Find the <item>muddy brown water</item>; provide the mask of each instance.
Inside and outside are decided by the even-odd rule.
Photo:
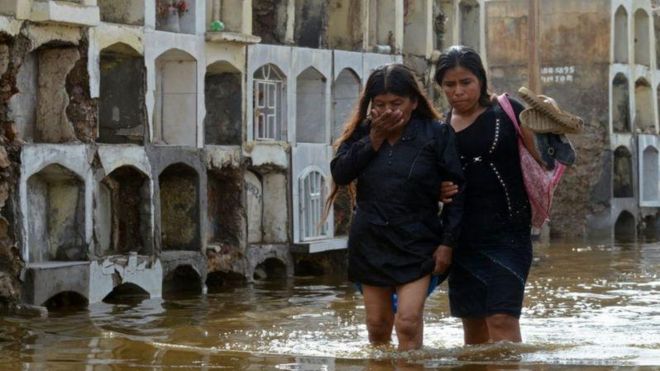
[[[95,370],[135,369],[316,370],[392,370],[452,369],[479,370],[519,369],[606,370],[615,368],[660,369],[660,244],[613,246],[556,243],[549,247],[535,248],[535,262],[528,282],[525,308],[521,321],[525,343],[463,347],[460,321],[449,316],[445,284],[429,298],[425,314],[424,350],[408,354],[400,354],[388,348],[374,349],[368,346],[361,297],[350,284],[339,278],[302,277],[223,289],[220,293],[109,304],[95,304],[84,310],[52,313],[46,318],[10,315],[0,318],[0,369]]]

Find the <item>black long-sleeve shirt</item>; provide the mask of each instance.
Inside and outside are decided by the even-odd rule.
[[[456,247],[459,235],[463,208],[463,196],[461,191],[443,210],[440,224],[438,218],[438,195],[441,181],[447,180],[463,185],[463,175],[456,148],[454,132],[450,126],[426,119],[412,118],[406,127],[400,139],[392,146],[386,140],[376,152],[373,148],[369,136],[370,125],[365,123],[359,126],[351,137],[339,147],[331,165],[333,180],[340,185],[345,185],[357,179],[357,208],[353,221],[349,238],[359,238],[364,243],[372,240],[374,244],[383,243],[382,236],[373,236],[373,228],[364,228],[365,223],[383,226],[392,226],[392,230],[401,232],[390,243],[411,247],[432,243]],[[418,227],[409,227],[417,222]],[[408,225],[403,228],[396,228],[402,225]]]

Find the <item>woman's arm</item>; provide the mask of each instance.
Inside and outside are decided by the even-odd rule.
[[[442,217],[443,224],[442,239],[442,244],[451,247],[456,247],[460,233],[464,201],[464,180],[462,168],[456,146],[455,135],[453,129],[444,123],[438,143],[438,164],[443,181],[449,181],[459,186],[459,192],[453,196],[452,202],[443,206]]]
[[[358,128],[351,137],[340,145],[330,165],[333,179],[337,185],[346,185],[352,182],[367,165],[376,154],[371,142],[368,129]]]

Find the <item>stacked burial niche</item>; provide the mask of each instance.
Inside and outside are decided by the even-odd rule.
[[[153,251],[151,237],[151,208],[150,204],[151,196],[150,184],[148,176],[133,166],[123,166],[114,170],[101,181],[99,189],[99,199],[100,221],[101,225],[99,242],[102,256],[125,254],[135,252],[141,255],[152,255]]]
[[[295,0],[295,25],[294,30],[295,34],[294,39],[296,45],[301,47],[318,48],[322,46],[322,39],[324,32],[324,16],[326,13],[326,1],[306,0]]]
[[[628,15],[624,7],[620,5],[615,14],[614,46],[614,62],[617,63],[626,64],[629,62],[628,57]]]
[[[170,49],[156,58],[156,85],[154,115],[154,140],[156,144],[162,144],[196,146],[197,128],[197,63],[194,57],[182,50]]]
[[[198,188],[199,182],[199,176],[194,168],[182,163],[176,163],[165,168],[159,176],[160,202],[161,242],[163,251],[178,250],[199,251],[200,241],[200,217]]]
[[[620,146],[614,151],[613,172],[613,197],[618,198],[629,198],[634,196],[633,191],[633,169],[632,156],[629,150],[625,146]]]
[[[460,18],[460,40],[461,44],[471,47],[478,51],[480,48],[480,8],[477,0],[462,0],[459,5]]]
[[[160,31],[179,33],[192,34],[196,33],[196,0],[187,0],[183,1],[169,0],[150,0],[155,1],[156,29]]]
[[[635,120],[635,129],[645,133],[655,133],[653,102],[652,91],[651,85],[644,79],[642,78],[635,81],[635,109],[636,113]]]
[[[638,9],[634,15],[634,25],[635,39],[634,50],[635,64],[644,65],[650,68],[650,49],[651,45],[650,40],[649,14],[643,9]]]
[[[287,11],[288,2],[294,0],[252,0],[252,31],[254,35],[259,36],[264,44],[285,44],[287,35],[287,20],[288,16]]]
[[[66,83],[67,77],[80,57],[78,49],[72,46],[65,46],[51,43],[40,47],[25,56],[16,77],[17,94],[13,95],[9,102],[8,113],[9,119],[15,122],[20,136],[24,140],[28,142],[47,143],[62,143],[76,140],[74,127],[68,117],[66,112],[70,99],[66,89]]]
[[[345,123],[349,120],[360,94],[361,87],[359,78],[355,72],[348,68],[344,68],[337,77],[334,83],[333,96],[333,125],[331,142],[333,142],[338,139],[342,132]]]
[[[205,144],[230,145],[240,145],[242,141],[242,75],[240,71],[227,62],[217,62],[208,66],[205,78],[205,96],[206,116],[204,120],[205,136]]]
[[[263,241],[263,185],[260,177],[257,173],[247,170],[244,174],[244,185],[246,197],[246,211],[247,233],[248,233],[247,240],[248,244],[259,243]]]
[[[361,51],[363,47],[364,35],[363,25],[364,21],[363,16],[363,0],[329,0],[327,6],[326,13],[328,18],[326,34],[325,35],[327,48],[354,51]]]
[[[300,218],[299,233],[301,241],[327,237],[328,231],[328,223],[321,223],[323,211],[324,203],[327,196],[325,176],[317,169],[311,168],[304,171],[299,180],[300,209]]]
[[[429,3],[425,1],[418,1],[416,2],[405,2],[404,5],[405,9],[404,28],[404,53],[420,56],[425,56],[427,53],[427,43],[430,36],[427,32],[427,27],[429,24],[429,19],[432,15],[428,13],[430,9],[427,5]]]
[[[253,91],[254,117],[254,138],[257,140],[274,140],[279,141],[287,139],[286,114],[286,77],[282,71],[276,66],[272,64],[267,64],[256,70],[253,76],[253,81],[254,87]]]
[[[30,262],[63,261],[78,261],[87,259],[87,252],[85,236],[85,188],[83,179],[76,173],[58,164],[51,164],[31,176],[27,181],[28,205],[28,229],[29,239],[28,250]]]
[[[612,103],[613,131],[616,133],[631,133],[630,121],[631,123],[630,112],[629,81],[623,73],[618,73],[613,80],[612,99]]]
[[[396,19],[396,0],[369,0],[369,24],[368,28],[369,42],[369,46],[376,51],[391,54],[398,52],[396,49],[395,31]]]
[[[296,82],[297,83],[296,102],[296,142],[301,143],[326,143],[326,78],[319,71],[311,66],[298,75]]]
[[[100,8],[100,14],[102,22],[139,26],[144,26],[145,0],[97,0],[98,7]]]
[[[636,237],[636,222],[634,216],[630,212],[626,211],[622,211],[617,218],[614,229],[614,237],[615,241],[625,243],[630,242],[634,242]]]
[[[100,84],[99,115],[99,137],[97,141],[103,143],[125,143],[144,144],[147,114],[145,102],[146,78],[146,70],[143,57],[131,47],[122,43],[117,43],[102,50],[100,54],[100,71],[101,75]]]
[[[653,146],[649,145],[644,149],[642,154],[643,158],[642,175],[643,182],[641,200],[644,202],[656,202],[660,201],[660,197],[659,193],[660,183],[659,168],[660,170],[659,157],[659,151]]]
[[[242,197],[243,180],[239,170],[231,168],[225,168],[210,170],[207,173],[207,182],[208,186],[207,197],[208,210],[207,217],[208,221],[207,236],[208,245],[227,246],[238,248],[242,239],[243,218]]]
[[[246,27],[244,27],[243,22],[246,19],[250,19],[250,17],[244,17],[243,12],[251,10],[246,5],[244,0],[207,0],[207,24],[211,24],[212,21],[218,20],[222,22],[224,26],[223,32],[246,33]]]

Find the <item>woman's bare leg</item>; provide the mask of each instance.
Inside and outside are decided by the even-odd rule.
[[[486,321],[488,328],[488,332],[490,335],[490,340],[494,342],[501,341],[520,342],[522,341],[519,323],[519,319],[513,316],[506,314],[494,314],[486,317]]]
[[[366,323],[369,336],[369,340],[372,345],[381,345],[390,343],[391,339],[392,330],[394,322],[394,314],[392,308],[391,296],[393,292],[392,288],[372,286],[362,284],[362,288],[365,306],[366,316]]]
[[[430,280],[430,275],[425,277],[398,287],[397,286],[398,303],[398,307],[395,319],[395,328],[399,342],[399,350],[404,351],[418,349],[422,347],[423,341],[423,311]]]
[[[471,345],[488,343],[491,339],[487,322],[485,318],[462,318],[464,333],[464,341],[466,345]]]

